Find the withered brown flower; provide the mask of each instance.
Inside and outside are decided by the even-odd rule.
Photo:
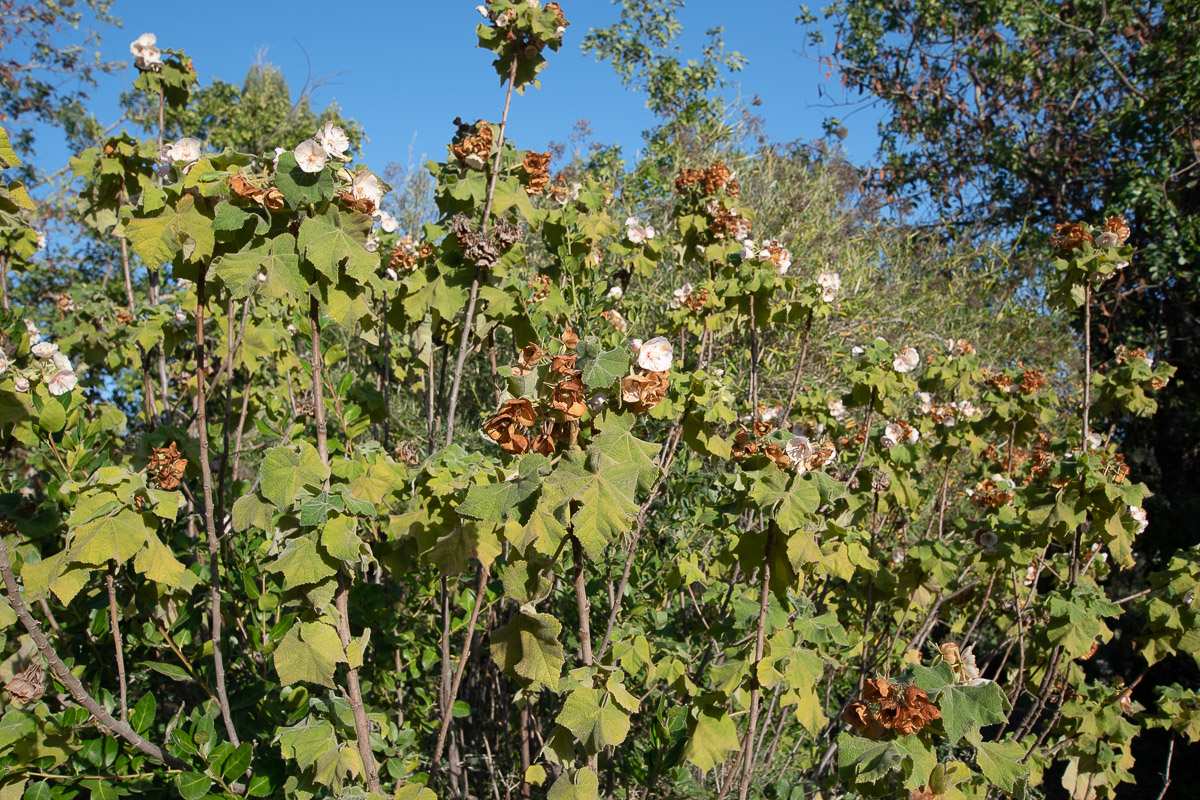
[[[551,403],[554,408],[559,411],[565,421],[574,421],[580,419],[587,411],[585,390],[581,378],[576,374],[560,382],[554,389],[551,396]]]
[[[504,402],[496,413],[484,426],[484,433],[507,452],[517,454],[529,451],[530,441],[524,429],[535,424],[537,417],[530,400],[526,398],[513,398]]]
[[[1107,218],[1104,225],[1105,231],[1116,235],[1120,244],[1124,244],[1128,239],[1130,235],[1130,229],[1124,217],[1120,215],[1116,215]]]
[[[864,685],[863,696],[864,700],[869,703],[873,703],[890,698],[896,693],[896,687],[888,682],[885,678],[872,678],[866,680]]]
[[[540,195],[550,180],[550,174],[549,165],[552,155],[548,152],[541,153],[531,152],[524,157],[522,167],[529,176],[525,189],[526,193],[531,196]]]
[[[153,480],[159,488],[169,492],[176,489],[183,478],[188,462],[179,452],[175,442],[171,442],[168,446],[153,449],[149,462],[149,469]]]
[[[633,408],[636,413],[643,413],[651,409],[660,403],[664,397],[669,385],[668,373],[648,371],[643,374],[628,376],[622,379],[622,399]]]
[[[1050,244],[1062,258],[1068,257],[1073,251],[1081,248],[1084,244],[1093,242],[1093,237],[1084,224],[1077,222],[1055,224],[1055,233],[1050,239]]]
[[[44,675],[44,667],[39,663],[33,662],[21,672],[16,674],[5,686],[10,696],[11,700],[17,703],[26,704],[40,699],[45,692]]]
[[[567,354],[560,354],[551,356],[551,371],[564,376],[570,376],[574,374],[576,361],[578,357],[574,352]]]
[[[570,326],[563,333],[559,340],[567,350],[575,350],[575,349],[580,339]]]

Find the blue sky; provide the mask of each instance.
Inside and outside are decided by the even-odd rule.
[[[453,0],[339,3],[208,0],[204,3],[168,5],[150,0],[117,0],[114,9],[124,28],[105,27],[100,51],[108,59],[129,60],[128,43],[143,31],[155,32],[162,47],[183,49],[192,56],[202,81],[218,78],[238,84],[260,53],[282,69],[296,93],[307,77],[331,77],[313,93],[314,108],[336,99],[346,114],[362,123],[369,138],[363,160],[379,171],[390,161],[415,162],[423,155],[441,157],[455,117],[498,119],[504,99],[490,62],[490,54],[475,47],[476,0]],[[800,5],[786,0],[691,0],[681,12],[683,58],[698,54],[705,29],[724,25],[726,47],[748,57],[748,66],[733,77],[744,97],[760,96],[769,136],[780,141],[820,137],[822,120],[831,113],[842,117],[848,109],[831,109],[821,91],[841,97],[838,76],[816,61],[817,52],[806,53],[802,30],[794,21]],[[563,8],[571,23],[565,45],[542,74],[542,86],[514,99],[509,130],[519,146],[542,149],[552,140],[565,141],[576,119],[588,118],[596,141],[620,143],[630,159],[641,144],[641,132],[653,123],[641,95],[625,90],[609,66],[581,53],[579,45],[589,28],[606,26],[618,17],[618,7],[607,0],[564,0]],[[869,107],[849,118],[850,135],[842,145],[856,163],[870,161],[877,145],[876,119]],[[106,124],[119,117],[118,96],[136,75],[134,66],[104,78],[91,95],[93,112]],[[50,172],[62,165],[69,154],[52,136],[41,136],[37,161]]]

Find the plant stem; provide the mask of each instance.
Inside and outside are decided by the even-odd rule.
[[[584,550],[580,541],[577,536],[572,535],[572,542],[574,566],[574,585],[580,628],[581,657],[584,665],[590,667],[594,664],[590,627],[590,604],[586,588],[586,576],[584,560]]]
[[[481,564],[475,595],[475,604],[467,627],[466,638],[463,645],[462,653],[455,671],[449,692],[443,703],[443,714],[433,760],[434,765],[439,763],[453,722],[452,710],[464,675],[466,666],[470,656],[475,627],[484,604],[485,589],[490,570],[489,566]]]
[[[739,791],[739,800],[747,800],[754,772],[755,750],[755,738],[761,703],[761,692],[757,677],[757,669],[764,656],[766,623],[769,607],[771,550],[774,537],[774,524],[769,522],[764,552],[764,558],[761,577],[760,602],[756,636],[753,682],[751,692],[748,730],[744,745],[743,771]]]
[[[84,707],[109,732],[123,739],[143,753],[173,768],[188,769],[189,765],[172,756],[157,745],[147,740],[135,731],[128,723],[114,719],[110,713],[96,702],[67,667],[48,641],[22,599],[11,565],[6,545],[0,539],[0,575],[3,579],[8,601],[17,617],[31,637],[49,666],[77,703]]]
[[[210,574],[210,613],[211,623],[210,636],[213,647],[215,686],[222,717],[229,740],[235,747],[241,744],[233,722],[227,695],[221,635],[222,625],[219,553],[220,549],[215,517],[212,473],[210,461],[206,411],[205,340],[205,305],[206,269],[201,269],[197,283],[196,330],[197,419],[204,508],[204,516],[207,538]]]
[[[328,465],[329,455],[325,412],[323,378],[323,362],[320,339],[320,318],[318,302],[315,297],[310,299],[309,318],[311,333],[310,361],[312,370],[312,393],[316,428],[317,450],[322,463]],[[351,708],[355,725],[358,752],[361,758],[369,792],[382,792],[377,768],[370,743],[370,724],[365,711],[357,667],[350,667],[347,671],[347,701]],[[339,572],[335,605],[339,613],[338,634],[343,650],[351,643],[349,612],[349,584],[345,575]]]
[[[127,683],[121,634],[119,626],[114,576],[116,571],[116,564],[112,563],[106,577],[106,581],[109,604],[110,625],[114,644],[115,656],[118,674],[120,703],[120,714],[122,722],[128,722],[127,693]]]
[[[464,320],[453,378],[447,415],[447,427],[445,445],[449,446],[453,439],[456,410],[462,375],[468,351],[480,281],[480,269],[477,267],[473,278]],[[506,127],[515,81],[519,58],[513,57],[496,147],[497,150],[488,189],[482,225],[482,234],[488,233],[496,185],[502,161]]]
[[[808,351],[813,320],[813,313],[810,309],[802,336],[803,338],[801,352],[795,367],[787,404],[782,419],[785,426],[790,427],[790,414],[798,394],[799,385],[803,369],[805,365]]]

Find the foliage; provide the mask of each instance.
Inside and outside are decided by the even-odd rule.
[[[764,148],[741,177],[720,160],[674,165],[664,148],[649,157],[675,170],[648,213],[579,164],[576,181],[550,172],[550,155],[521,149],[506,136],[513,92],[534,86],[568,26],[561,7],[497,1],[476,36],[495,56],[507,98],[500,121],[458,122],[443,159],[429,161],[435,217],[419,227],[383,208],[390,186],[351,160],[351,135],[331,123],[283,152],[208,148],[199,138],[115,135],[75,158],[74,223],[119,253],[123,284],[75,284],[50,304],[24,301],[47,265],[20,185],[5,182],[0,428],[5,448],[0,513],[4,705],[0,712],[0,793],[29,798],[104,796],[418,798],[544,792],[548,798],[741,796],[982,797],[1032,792],[1056,763],[1072,795],[1109,798],[1131,778],[1132,743],[1150,726],[1196,739],[1194,691],[1161,685],[1154,709],[1131,698],[1153,665],[1195,652],[1197,551],[1177,552],[1149,591],[1118,598],[1115,577],[1138,562],[1146,496],[1115,442],[1091,432],[1090,413],[1151,414],[1172,367],[1130,348],[1105,369],[1070,370],[1059,347],[1005,348],[1012,325],[1056,326],[1008,294],[984,301],[953,296],[989,285],[986,251],[952,251],[848,209],[845,165],[801,149]],[[1053,312],[1084,310],[1138,252],[1118,220],[1058,232]],[[140,57],[136,88],[170,119],[192,120],[203,93],[182,51]],[[1126,613],[1145,616],[1144,671],[1127,685],[1093,666]],[[896,281],[940,264],[939,304]],[[975,320],[990,301],[1014,319]],[[208,138],[236,143],[237,124]],[[797,212],[792,192],[820,197]],[[3,139],[3,168],[18,165]]]

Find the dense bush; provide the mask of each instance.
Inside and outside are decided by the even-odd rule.
[[[1200,703],[1193,689],[1160,685],[1145,705],[1133,695],[1160,660],[1196,655],[1197,551],[1178,552],[1144,589],[1129,591],[1121,572],[1138,565],[1146,489],[1131,476],[1112,430],[1093,432],[1090,419],[1148,416],[1174,368],[1131,346],[1098,366],[1056,348],[1005,350],[1014,325],[1058,330],[1051,314],[1082,313],[1090,336],[1092,295],[1137,256],[1121,217],[1059,226],[1046,297],[986,301],[989,254],[953,252],[847,212],[845,170],[822,155],[764,147],[740,176],[719,159],[678,166],[670,186],[615,192],[612,164],[577,162],[555,176],[550,154],[520,150],[505,134],[514,92],[531,87],[568,26],[559,5],[493,0],[477,33],[506,89],[501,121],[459,123],[444,161],[429,164],[437,219],[406,231],[378,174],[352,162],[352,137],[330,120],[310,139],[266,153],[214,152],[198,139],[113,135],[74,158],[73,215],[85,253],[113,255],[124,282],[85,280],[48,292],[63,270],[40,254],[31,199],[16,181],[1,189],[0,410],[4,449],[0,568],[4,583],[0,797],[33,799],[138,795],[201,797],[807,797],[817,790],[839,796],[978,798],[1038,794],[1054,780],[1076,798],[1111,797],[1130,776],[1132,742],[1147,727],[1200,739]],[[191,60],[143,35],[133,44],[141,106],[161,104],[159,119],[199,119]],[[1114,627],[1138,619],[1137,674],[1116,675]],[[6,134],[0,144],[4,168],[18,166]]]

